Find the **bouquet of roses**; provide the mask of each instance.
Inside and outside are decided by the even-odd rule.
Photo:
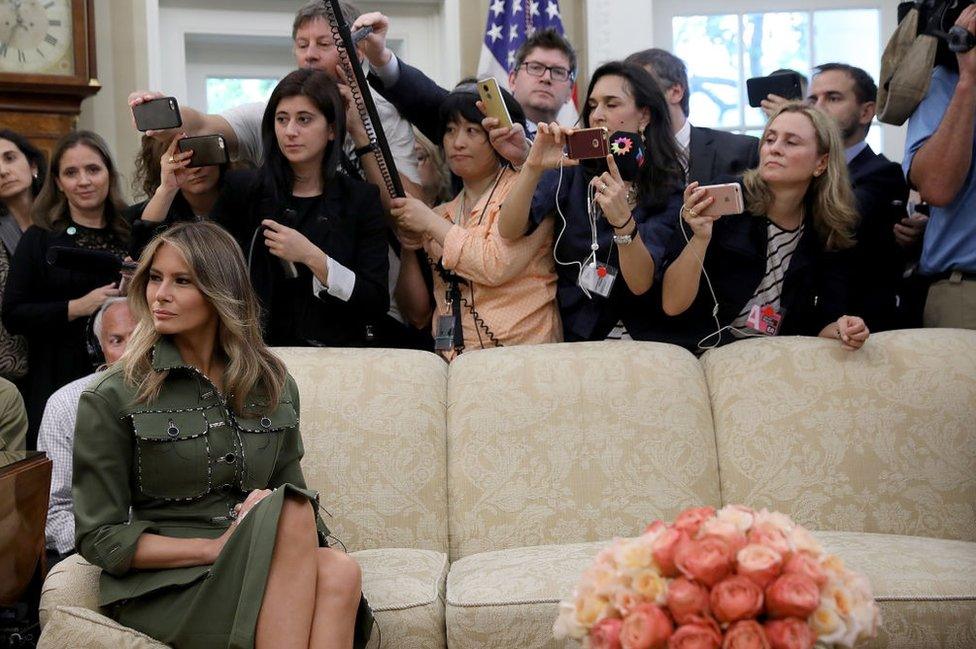
[[[846,569],[838,557],[826,554],[810,532],[783,514],[731,504],[718,511],[711,507],[691,508],[681,513],[671,525],[654,520],[639,538],[614,540],[583,574],[571,601],[563,601],[553,630],[558,639],[576,638],[592,649],[811,649],[815,646],[851,648],[858,642],[875,636],[880,617],[866,576]]]

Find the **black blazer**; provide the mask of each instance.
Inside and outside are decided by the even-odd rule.
[[[853,294],[852,307],[855,313],[862,316],[872,331],[880,331],[902,326],[897,306],[907,256],[895,240],[893,227],[905,216],[909,190],[901,166],[874,152],[870,147],[866,147],[847,165],[861,220],[856,232],[857,244],[854,249]]]
[[[849,252],[826,252],[809,218],[784,278],[781,302],[784,313],[779,335],[816,335],[828,324],[848,312]],[[734,321],[752,296],[766,272],[767,219],[747,213],[738,215],[724,216],[714,223],[712,237],[705,255],[704,265],[719,301],[718,318],[723,327]],[[714,303],[703,274],[695,301],[684,313],[670,318],[666,329],[659,338],[698,352],[697,342],[717,329],[712,313]],[[683,220],[669,244],[663,268],[667,268],[680,254],[693,234],[689,226]],[[721,345],[736,340],[727,330],[722,336]],[[713,346],[715,337],[705,343]]]
[[[276,204],[271,192],[266,190],[255,172],[250,172],[251,182],[247,191],[249,207],[244,218],[226,220],[222,223],[237,239],[249,264],[250,276],[263,308],[262,318],[267,344],[279,346],[366,346],[378,343],[376,329],[389,308],[387,227],[377,187],[339,174],[329,184],[317,210],[298,223],[291,224],[330,257],[357,274],[351,298],[346,302],[323,291],[313,296],[311,271],[302,264],[296,264],[298,278],[289,280],[284,274],[280,260],[269,252],[260,233],[261,221],[268,218],[279,220],[287,204]]]
[[[449,91],[441,87],[420,70],[407,64],[398,58],[399,76],[396,83],[388,88],[375,74],[370,73],[367,78],[371,86],[382,96],[392,103],[402,117],[414,125],[433,142],[440,145],[442,130],[439,118],[439,109],[444,98],[448,95]]]
[[[707,128],[692,126],[689,147],[689,165],[688,182],[697,181],[702,184],[712,184],[719,176],[739,176],[745,171],[759,166],[759,140],[754,137]]]

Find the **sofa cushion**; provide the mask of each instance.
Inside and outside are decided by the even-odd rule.
[[[707,353],[702,360],[712,400],[724,503],[742,502],[782,511],[808,527],[976,540],[976,331],[928,329],[885,332],[874,336],[857,352],[843,351],[835,341],[813,338],[790,338],[742,341]]]
[[[391,548],[356,552],[352,554],[361,565],[363,574],[363,590],[375,614],[376,621],[370,646],[377,647],[382,636],[384,645],[407,649],[423,649],[444,647],[444,597],[448,567],[447,556],[441,552],[426,550]],[[99,569],[73,554],[51,570],[42,590],[41,611],[43,647],[70,649],[86,647],[157,649],[165,646],[100,614],[97,603]]]
[[[48,613],[48,618],[38,643],[38,649],[71,648],[85,647],[87,649],[166,649],[167,645],[161,643],[146,635],[124,626],[105,616],[83,607],[67,606],[58,606]]]
[[[700,365],[691,353],[669,344],[618,342],[556,344],[485,350],[463,354],[451,364],[448,397],[448,426],[451,559],[489,550],[553,543],[594,541],[620,533],[637,534],[650,519],[672,517],[684,507],[700,503],[718,504],[720,499],[710,404]]]
[[[301,398],[301,427],[305,449],[302,465],[309,487],[320,491],[322,506],[335,517],[323,515],[332,532],[352,551],[382,547],[411,547],[447,552],[447,517],[445,413],[447,366],[438,356],[424,352],[384,349],[275,348],[299,386]]]
[[[865,647],[912,648],[944,647],[961,649],[976,646],[976,543],[915,537],[843,532],[816,532],[816,536],[828,552],[839,554],[850,568],[863,572],[869,577],[881,609],[882,625],[878,638]],[[508,647],[557,649],[562,646],[553,639],[552,630],[560,600],[570,597],[580,575],[606,542],[582,544],[552,545],[494,551],[468,556],[453,563],[448,579],[446,613],[448,642],[452,649]]]
[[[363,589],[374,612],[376,623],[369,647],[381,646],[408,649],[434,649],[445,646],[444,630],[445,626],[444,599],[448,569],[447,556],[441,552],[407,549],[377,549],[352,553],[363,569]]]

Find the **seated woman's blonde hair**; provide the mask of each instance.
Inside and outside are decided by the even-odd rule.
[[[812,179],[803,201],[804,208],[811,217],[815,228],[827,250],[838,250],[852,247],[855,243],[854,233],[860,219],[856,206],[847,167],[843,143],[833,118],[813,107],[797,102],[791,102],[784,105],[769,118],[760,142],[764,142],[770,126],[779,115],[786,113],[799,113],[805,115],[813,125],[816,135],[818,155],[827,155],[826,172]],[[746,208],[754,215],[765,215],[773,201],[772,191],[762,178],[759,169],[752,169],[743,174]]]
[[[232,410],[243,415],[246,401],[256,389],[263,390],[262,401],[270,412],[276,408],[283,392],[286,378],[286,367],[264,344],[261,331],[259,303],[251,285],[240,247],[230,234],[220,226],[209,222],[185,222],[176,224],[152,240],[143,252],[128,291],[130,309],[138,322],[121,362],[127,383],[138,388],[137,398],[139,402],[152,402],[157,398],[169,371],[156,372],[152,367],[152,349],[162,336],[155,329],[146,293],[153,258],[163,243],[172,246],[183,256],[190,270],[192,281],[215,309],[219,320],[216,348],[225,357],[224,394],[230,395]]]

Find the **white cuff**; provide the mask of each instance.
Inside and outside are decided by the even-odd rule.
[[[333,259],[331,256],[327,256],[327,269],[329,281],[329,286],[323,285],[315,275],[312,276],[312,281],[313,294],[318,298],[322,291],[345,302],[351,298],[355,286],[356,278],[356,274],[352,271]]]
[[[389,61],[379,68],[375,67],[371,64],[369,66],[371,71],[378,77],[385,87],[389,88],[396,84],[400,76],[399,63],[396,55],[391,53],[391,57]]]

